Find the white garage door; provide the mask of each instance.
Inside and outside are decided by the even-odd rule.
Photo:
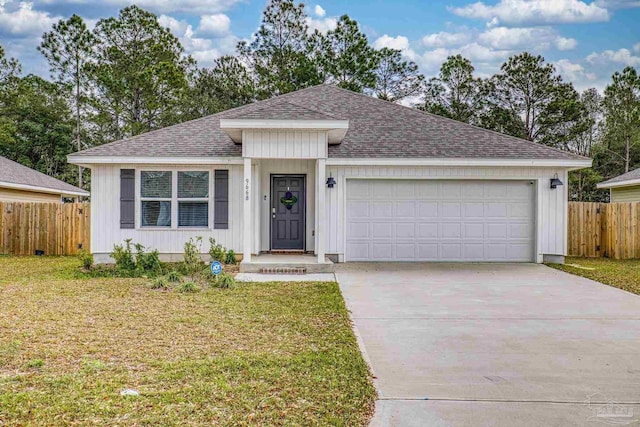
[[[529,181],[513,181],[367,180],[354,179],[347,181],[347,235],[345,257],[347,261],[491,261],[530,262],[534,260],[534,203],[535,185]]]

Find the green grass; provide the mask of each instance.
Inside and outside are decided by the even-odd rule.
[[[373,411],[375,395],[369,371],[358,350],[343,301],[336,283],[296,283],[244,284],[232,289],[203,288],[199,293],[160,292],[150,289],[149,280],[126,278],[88,278],[77,274],[79,260],[72,258],[0,257],[0,425],[137,425],[141,426],[250,425],[366,425]],[[121,396],[120,391],[131,388],[139,392],[140,396]]]
[[[566,272],[581,276],[615,287],[640,295],[640,260],[615,260],[604,258],[579,258],[567,257],[564,265],[556,264],[549,264],[549,266]]]

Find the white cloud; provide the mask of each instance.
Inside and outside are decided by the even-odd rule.
[[[609,9],[620,9],[640,7],[640,0],[596,0],[594,3],[599,6]]]
[[[575,48],[578,42],[574,39],[559,36],[556,30],[551,27],[524,27],[518,28],[496,27],[489,29],[478,35],[477,39],[480,44],[488,46],[495,49],[528,49],[545,50],[553,46],[560,50],[569,50]]]
[[[578,63],[574,63],[567,59],[561,59],[554,63],[557,73],[561,75],[565,81],[569,81],[573,83],[575,87],[579,92],[593,86],[595,81],[597,78],[596,74],[592,72],[587,72],[584,66]]]
[[[58,21],[61,17],[53,17],[47,12],[33,9],[33,3],[29,2],[16,2],[0,0],[0,34],[8,34],[14,36],[39,36],[44,32],[50,30],[52,25]]]
[[[221,37],[226,35],[230,33],[230,19],[227,15],[223,14],[215,14],[211,15],[204,15],[200,17],[200,22],[198,28],[198,33],[211,35],[215,37]]]
[[[326,14],[326,10],[319,5],[316,5],[314,8],[314,13],[316,16],[321,18],[325,16]]]
[[[462,32],[455,33],[447,32],[439,32],[424,36],[422,39],[422,43],[427,47],[435,48],[440,47],[445,47],[461,45],[469,41],[470,39],[470,34]]]
[[[555,41],[555,45],[557,49],[563,51],[570,50],[574,49],[577,45],[577,40],[572,38],[558,37]]]
[[[634,52],[640,53],[640,43],[636,43],[638,44],[635,44],[633,48]]]
[[[173,34],[179,37],[183,35],[186,31],[189,26],[188,22],[181,20],[180,21],[170,16],[166,15],[159,15],[158,20],[159,24],[170,29]]]
[[[628,49],[623,48],[618,50],[606,50],[599,53],[595,52],[587,56],[586,60],[591,64],[596,65],[605,65],[610,63],[633,66],[640,66],[640,56],[636,56]]]
[[[310,17],[306,17],[306,22],[309,28],[309,33],[313,33],[316,29],[321,33],[325,34],[329,31],[335,29],[337,26],[337,18],[333,17],[327,17],[320,19],[315,19]]]
[[[481,1],[461,7],[450,7],[450,11],[459,16],[475,19],[482,19],[488,22],[491,26],[500,25],[529,25],[597,22],[608,21],[610,17],[608,10],[594,3],[588,3],[578,0],[500,0],[496,5],[487,5]]]
[[[417,56],[416,52],[412,49],[411,49],[409,41],[407,37],[403,36],[392,37],[385,34],[374,41],[373,46],[376,49],[380,49],[385,48],[395,49],[401,51],[404,56],[408,59],[414,61],[416,60]]]

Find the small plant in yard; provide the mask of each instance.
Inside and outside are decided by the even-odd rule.
[[[216,278],[213,282],[212,285],[215,287],[223,289],[231,289],[235,288],[236,283],[234,277],[228,273],[222,272]]]
[[[78,257],[80,260],[83,267],[87,270],[91,269],[94,263],[94,259],[93,255],[89,252],[83,249],[80,249],[78,253]]]
[[[195,282],[189,281],[190,282],[185,282],[181,284],[178,288],[179,293],[194,293],[199,291],[199,289]]]
[[[193,275],[197,273],[201,270],[202,262],[200,256],[202,244],[202,237],[199,236],[195,238],[191,238],[185,243],[184,248],[184,255],[183,266],[185,274],[189,275]]]
[[[227,251],[225,256],[224,263],[227,264],[235,265],[237,262],[237,258],[235,252],[231,249]]]
[[[221,262],[225,262],[226,252],[225,248],[220,244],[218,244],[214,238],[210,237],[209,239],[210,245],[209,254],[213,260]]]
[[[142,274],[148,274],[154,276],[162,273],[162,268],[161,263],[159,259],[159,250],[154,250],[145,254],[145,247],[138,243],[135,244],[136,252],[136,269]]]
[[[169,282],[175,283],[180,282],[181,278],[180,273],[179,274],[176,270],[172,270],[172,271],[168,273],[167,278]]]
[[[132,249],[131,243],[132,239],[125,239],[125,243],[118,245],[114,245],[114,248],[110,256],[115,260],[116,269],[121,272],[129,273],[135,271],[136,265]]]
[[[44,365],[44,361],[41,359],[32,359],[27,362],[25,366],[29,369],[38,369],[43,367]]]
[[[161,289],[163,290],[168,288],[168,282],[167,278],[166,278],[162,276],[158,277],[153,281],[151,285],[151,289]]]

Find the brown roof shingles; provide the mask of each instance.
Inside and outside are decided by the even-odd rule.
[[[89,196],[89,192],[62,181],[3,157],[0,157],[0,187],[5,183],[24,185],[49,189],[62,194],[76,194],[81,193]]]
[[[219,128],[221,118],[281,119],[349,119],[349,129],[341,144],[329,146],[329,158],[451,158],[585,160],[584,157],[431,114],[327,85],[320,85],[198,119],[82,151],[73,156],[119,156],[196,157],[241,157],[241,146],[234,143],[228,135]]]

